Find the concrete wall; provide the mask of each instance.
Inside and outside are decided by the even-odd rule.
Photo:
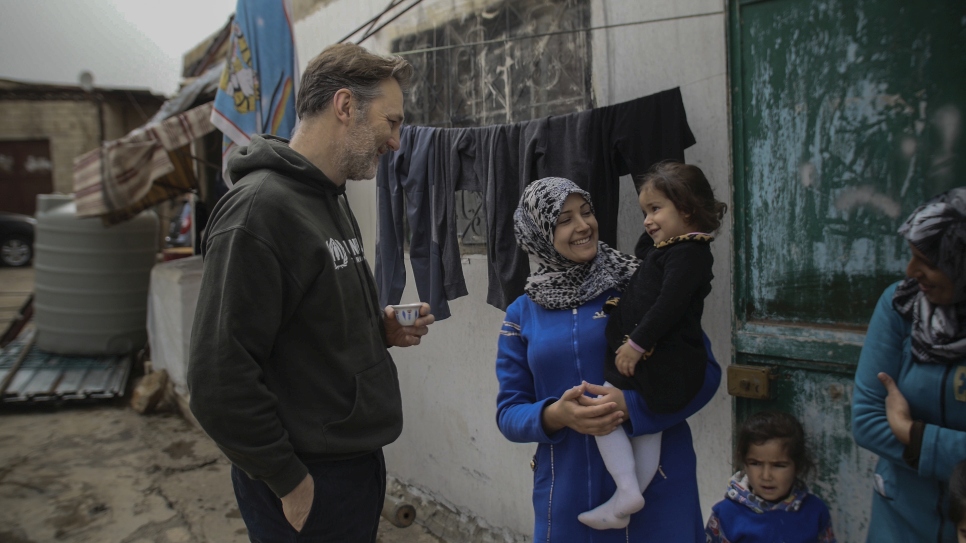
[[[393,349],[404,395],[405,429],[400,439],[385,451],[393,480],[416,491],[507,540],[525,539],[532,529],[530,458],[536,445],[511,444],[499,432],[495,423],[495,399],[498,388],[494,368],[497,338],[504,313],[486,304],[486,257],[474,255],[462,261],[470,295],[451,302],[452,317],[433,326],[420,348]],[[598,105],[614,104],[680,85],[691,126],[698,143],[686,152],[686,159],[704,169],[721,200],[731,203],[730,152],[724,3],[720,0],[593,0],[592,27],[619,26],[592,32],[594,90]],[[722,495],[731,471],[731,404],[723,386],[716,399],[691,421],[699,462],[698,476],[705,516]],[[295,30],[299,58],[303,67],[313,56],[385,7],[384,0],[333,0],[296,23]],[[731,362],[732,278],[730,215],[713,246],[716,261],[713,290],[706,304],[704,324],[723,366]],[[483,9],[487,3],[467,0],[428,0],[363,44],[373,50],[386,53],[392,37],[435,25],[469,10]],[[376,222],[374,181],[350,183],[349,196],[363,231],[366,253],[373,258]],[[630,251],[642,229],[632,182],[624,178],[618,247]],[[404,302],[418,299],[411,285],[403,295]]]
[[[98,107],[94,101],[71,100],[2,100],[0,104],[0,140],[49,140],[53,172],[53,188],[54,192],[73,193],[73,161],[75,157],[97,147],[100,143],[100,129],[98,121]],[[143,111],[136,110],[132,104],[104,102],[102,107],[104,135],[105,140],[117,139],[145,123],[161,104],[143,107]]]

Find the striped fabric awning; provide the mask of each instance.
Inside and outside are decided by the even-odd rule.
[[[145,209],[197,188],[197,181],[189,147],[190,142],[211,132],[216,128],[209,121],[213,103],[209,102],[156,123],[145,125],[117,140],[106,142],[100,147],[75,158],[73,184],[77,215],[81,217],[101,217],[106,224],[116,224],[130,219]]]

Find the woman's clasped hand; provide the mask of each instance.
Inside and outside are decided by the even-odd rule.
[[[626,420],[627,407],[620,389],[595,385],[584,382],[567,390],[559,399],[544,410],[544,427],[548,434],[555,432],[565,427],[586,435],[605,435],[613,431]]]

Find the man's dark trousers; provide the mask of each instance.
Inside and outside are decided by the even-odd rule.
[[[375,543],[386,489],[386,469],[382,449],[353,459],[306,464],[315,484],[314,501],[302,531],[297,533],[284,516],[280,500],[264,482],[250,479],[243,471],[232,465],[231,474],[235,495],[252,543]]]

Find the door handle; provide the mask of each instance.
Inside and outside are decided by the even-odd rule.
[[[772,388],[769,383],[777,377],[774,368],[761,366],[732,365],[727,368],[727,387],[729,395],[737,397],[752,399],[767,400],[772,398]]]

